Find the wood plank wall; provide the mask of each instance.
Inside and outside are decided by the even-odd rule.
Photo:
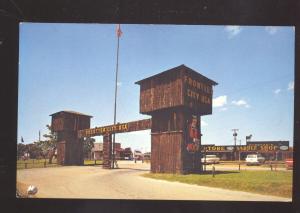
[[[65,141],[60,141],[57,145],[57,163],[60,165],[64,165],[65,151]]]
[[[112,168],[111,167],[112,151],[112,135],[111,134],[103,136],[103,168],[108,169]]]
[[[154,78],[144,82],[140,86],[140,112],[146,114],[153,111],[183,105],[183,96],[182,79],[179,72],[177,73],[168,73],[164,76],[158,79]]]
[[[77,136],[78,129],[79,130],[91,127],[90,126],[90,117],[88,116],[62,112],[52,115],[52,121],[51,126],[53,131],[57,132],[57,139],[59,143],[64,142],[64,145],[59,145],[59,150],[57,154],[59,164],[70,165],[83,165],[84,161],[83,146],[83,139],[79,139]]]
[[[181,173],[182,166],[181,153],[181,148],[183,140],[182,132],[167,132],[165,133],[152,133],[151,138],[151,172],[156,173]]]

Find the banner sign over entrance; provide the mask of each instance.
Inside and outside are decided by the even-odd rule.
[[[151,129],[151,119],[145,119],[143,120],[136,121],[125,123],[117,123],[116,125],[112,125],[100,127],[93,128],[89,129],[79,130],[78,132],[78,136],[79,138],[86,137],[90,137],[103,135],[107,134],[120,133],[125,132],[138,131],[142,130]]]
[[[260,143],[262,144],[256,144],[246,145],[236,146],[236,151],[245,152],[265,152],[284,151],[288,151],[289,149],[289,145],[285,146],[279,146],[278,144],[274,143],[275,144],[269,143],[265,143],[267,144]],[[203,145],[201,149],[201,151],[212,152],[232,152],[235,150],[235,146],[221,146],[207,145]]]

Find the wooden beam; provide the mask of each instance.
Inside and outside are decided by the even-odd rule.
[[[139,131],[149,129],[151,129],[151,119],[143,119],[145,120],[131,121],[133,122],[123,123],[118,123],[115,125],[110,125],[106,126],[80,130],[78,132],[78,136],[79,138],[86,137],[90,137],[103,135],[117,133],[122,133],[126,132]]]

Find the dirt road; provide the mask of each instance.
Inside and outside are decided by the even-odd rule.
[[[225,200],[248,201],[290,201],[290,199],[272,196],[259,195],[251,193],[227,190],[216,188],[192,185],[175,182],[170,182],[142,177],[139,175],[149,172],[149,164],[135,163],[124,163],[120,162],[120,169],[110,170],[106,170],[99,166],[70,166],[51,168],[42,168],[17,170],[17,181],[22,183],[34,185],[38,187],[37,197],[46,198],[84,198],[127,199],[149,199],[172,200]]]

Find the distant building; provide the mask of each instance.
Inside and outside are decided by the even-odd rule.
[[[103,143],[94,143],[94,146],[91,151],[91,155],[94,160],[99,160],[103,158]],[[116,155],[116,159],[120,159],[121,158],[121,154],[123,150],[121,147],[121,143],[115,143],[115,149]]]
[[[288,158],[293,158],[293,147],[289,147],[289,141],[247,141],[246,145],[238,146],[237,145],[236,152],[236,157],[234,152],[235,148],[234,145],[230,145],[222,146],[211,144],[203,144],[202,153],[209,154],[213,154],[218,156],[222,160],[232,160],[236,159],[245,160],[248,154],[260,153],[268,160],[272,161],[277,160],[282,161]]]
[[[102,159],[103,155],[103,143],[94,143],[94,146],[91,151],[91,155],[94,160],[98,160]]]

